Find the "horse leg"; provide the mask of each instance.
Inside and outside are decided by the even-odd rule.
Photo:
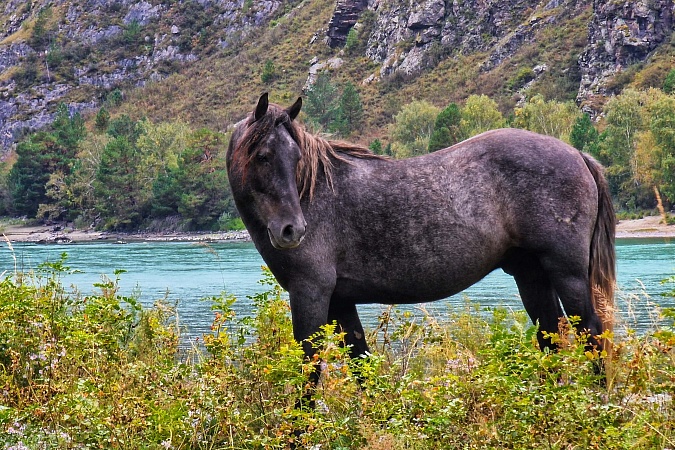
[[[329,309],[328,319],[329,323],[333,321],[337,321],[338,325],[345,334],[345,345],[349,346],[350,357],[354,359],[366,355],[369,350],[365,337],[365,333],[362,326],[357,310],[356,305],[352,303],[344,303],[338,299],[334,298],[331,302]]]
[[[345,334],[344,342],[349,348],[349,355],[353,361],[359,361],[360,358],[368,354],[369,350],[364,331],[355,304],[346,302],[340,299],[333,298],[329,310],[329,322],[337,321],[338,325]],[[363,379],[358,365],[352,365],[352,371],[358,382],[361,386]]]
[[[558,297],[547,274],[536,256],[524,251],[514,257],[503,267],[504,271],[514,276],[523,304],[533,323],[540,325],[537,337],[541,351],[547,348],[551,350],[555,350],[555,344],[552,343],[550,338],[544,337],[544,332],[551,333],[557,333],[560,318],[564,316]]]
[[[578,316],[580,320],[576,327],[578,330],[590,333],[588,347],[596,346],[600,349],[601,343],[595,338],[603,332],[602,323],[593,305],[591,289],[589,279],[587,258],[579,258],[579,261],[573,261],[568,255],[573,255],[575,251],[571,250],[566,255],[556,260],[549,258],[542,259],[542,263],[552,282],[568,317],[573,316]]]
[[[321,327],[328,323],[329,303],[333,288],[327,282],[323,287],[316,284],[312,285],[305,281],[289,287],[289,292],[294,339],[301,344],[305,357],[309,361],[313,361],[317,350],[312,343],[308,341],[311,336],[320,331]],[[314,404],[312,396],[320,377],[321,371],[321,363],[316,361],[314,371],[310,374],[308,388],[302,397],[301,404],[313,408]]]

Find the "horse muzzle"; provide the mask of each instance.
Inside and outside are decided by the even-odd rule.
[[[306,224],[304,220],[300,223],[296,224],[286,223],[282,225],[275,226],[271,224],[267,229],[271,244],[277,249],[281,250],[294,248],[300,245],[305,236],[306,230]]]

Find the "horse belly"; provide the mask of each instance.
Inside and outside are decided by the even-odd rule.
[[[496,267],[495,263],[490,262],[478,267],[465,266],[465,270],[460,270],[444,264],[435,268],[425,267],[416,267],[412,265],[395,268],[387,264],[382,266],[384,270],[369,270],[363,271],[357,275],[345,276],[338,276],[334,293],[335,296],[358,304],[378,303],[387,304],[405,304],[436,301],[459,293],[482,279]]]

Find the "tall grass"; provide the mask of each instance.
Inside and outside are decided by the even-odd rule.
[[[350,361],[336,326],[327,326],[311,340],[320,350],[316,361],[305,362],[300,347],[293,341],[289,309],[282,290],[267,273],[260,293],[252,298],[255,314],[239,318],[232,307],[237,300],[228,296],[212,297],[213,331],[189,348],[179,345],[180,331],[173,309],[160,300],[153,308],[142,308],[134,298],[121,296],[117,290],[120,273],[97,284],[99,294],[87,296],[65,289],[59,279],[68,269],[63,259],[29,274],[15,273],[0,281],[0,440],[6,448],[234,449],[289,448],[291,441],[300,448],[326,449],[531,448],[673,448],[675,444],[675,410],[671,393],[675,390],[675,332],[672,311],[663,311],[667,322],[642,335],[624,333],[616,339],[611,382],[604,384],[596,371],[599,354],[585,350],[582,337],[568,330],[569,343],[556,353],[541,353],[536,346],[536,331],[523,312],[500,309],[486,311],[468,302],[464,310],[450,311],[443,318],[389,309],[382,314],[379,325],[370,332],[371,356]],[[316,362],[324,367],[314,410],[296,407]]]

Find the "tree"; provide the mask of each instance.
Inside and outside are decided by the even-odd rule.
[[[383,154],[383,147],[382,142],[378,139],[373,140],[368,147],[374,154],[379,155]]]
[[[359,34],[353,26],[348,32],[346,38],[344,50],[349,54],[354,54],[359,44]]]
[[[671,94],[675,93],[675,69],[671,69],[666,76],[663,85],[663,91],[667,94]]]
[[[95,208],[103,220],[104,229],[127,230],[136,228],[142,221],[146,205],[139,201],[139,174],[137,170],[141,161],[139,153],[132,142],[125,136],[120,135],[112,139],[104,148],[93,185],[95,197]]]
[[[338,108],[337,87],[330,81],[330,74],[326,72],[322,72],[317,78],[315,82],[307,92],[306,100],[307,100],[304,110],[310,121],[322,127],[326,130],[330,129],[337,117],[338,113]]]
[[[18,143],[16,151],[18,159],[10,171],[8,179],[9,191],[12,201],[11,209],[14,214],[35,217],[40,204],[46,201],[45,186],[49,178],[49,172],[42,157],[49,152],[49,147],[55,144],[53,136],[45,132],[39,132]]]
[[[276,75],[275,70],[274,62],[268,58],[264,64],[261,75],[261,81],[264,83],[268,83],[274,79]]]
[[[439,112],[438,108],[426,101],[414,101],[404,106],[394,118],[395,122],[392,129],[392,137],[396,142],[392,145],[395,156],[399,158],[420,155],[428,152],[429,140],[433,131],[435,122]]]
[[[570,144],[579,150],[589,153],[593,155],[597,155],[599,151],[598,147],[599,143],[599,134],[597,130],[593,125],[589,115],[584,113],[576,119],[570,133]]]
[[[464,106],[461,110],[461,117],[460,128],[462,139],[465,139],[489,130],[504,127],[505,121],[501,113],[498,109],[496,102],[485,95],[472,95],[468,97]]]
[[[460,110],[457,104],[451,103],[442,111],[438,115],[434,124],[434,129],[430,138],[429,143],[428,151],[431,152],[448,147],[453,145],[461,140],[460,133],[460,127],[461,117]]]
[[[14,213],[35,218],[41,203],[49,204],[50,199],[47,195],[47,184],[52,174],[60,173],[63,178],[71,173],[76,157],[78,145],[85,135],[84,121],[78,113],[71,116],[67,106],[62,103],[58,108],[50,132],[39,132],[29,136],[25,141],[19,143],[17,147],[17,161],[10,171],[8,182],[13,204]]]
[[[646,112],[643,106],[646,100],[644,93],[627,88],[623,93],[609,100],[604,109],[607,126],[601,136],[599,156],[600,160],[606,167],[606,173],[612,194],[621,206],[632,209],[642,204],[639,184],[636,179],[635,151],[639,134],[646,129]]]
[[[566,102],[562,103],[554,100],[546,101],[543,96],[537,94],[521,107],[515,109],[515,118],[512,124],[516,127],[551,136],[564,140],[568,140],[571,129],[576,120],[581,114],[576,105],[572,102]]]
[[[658,188],[667,198],[671,204],[675,203],[675,99],[671,96],[665,96],[650,105],[650,112],[651,116],[649,128],[657,148],[657,155],[654,173],[654,183]]]
[[[223,148],[224,136],[202,128],[190,135],[187,148],[179,154],[177,166],[159,175],[153,186],[153,216],[162,217],[178,213],[190,229],[202,229],[214,227],[223,212],[231,215],[235,212],[227,179]]]
[[[340,97],[335,124],[335,128],[342,136],[348,136],[351,132],[360,128],[363,116],[363,108],[359,93],[356,88],[351,82],[347,82]]]

